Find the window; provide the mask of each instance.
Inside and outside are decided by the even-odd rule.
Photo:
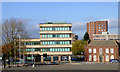
[[[42,31],[44,31],[44,28],[42,28]]]
[[[93,61],[96,61],[96,55],[93,56]]]
[[[60,51],[60,48],[58,48],[58,51]]]
[[[89,53],[92,53],[92,49],[89,49]]]
[[[52,41],[50,41],[50,45],[52,45]]]
[[[65,51],[67,51],[67,48],[65,48]]]
[[[60,44],[62,44],[62,41],[60,41]]]
[[[110,56],[106,55],[106,61],[109,61],[109,57]]]
[[[48,46],[50,44],[49,40],[48,42]]]
[[[65,37],[64,33],[63,36],[64,37]]]
[[[89,61],[92,61],[92,57],[93,56],[89,55]]]
[[[60,38],[62,38],[62,35],[60,33]]]
[[[100,54],[102,54],[102,48],[100,48],[99,51]]]
[[[59,28],[55,27],[55,31],[59,30],[57,29]]]
[[[106,53],[109,53],[109,49],[106,49]]]
[[[47,35],[45,35],[45,38],[47,38]]]
[[[51,36],[48,34],[47,37],[48,38]]]
[[[67,44],[67,41],[65,41],[65,44]]]
[[[96,53],[96,49],[93,49],[93,53]]]
[[[62,51],[62,48],[60,48],[60,51]]]
[[[52,28],[50,28],[50,31],[52,31]]]
[[[114,55],[111,55],[110,59],[114,59]]]
[[[70,44],[70,41],[68,41],[68,44]]]
[[[67,31],[67,27],[65,27],[65,31]]]
[[[50,29],[51,28],[46,29],[49,31]]]
[[[68,51],[70,51],[70,48],[68,48]]]
[[[50,38],[52,38],[52,34],[50,34]]]
[[[70,30],[68,26],[68,32]]]
[[[55,51],[57,51],[57,48],[55,48]]]
[[[65,29],[63,26],[62,30],[64,31]]]
[[[68,34],[68,37],[70,37],[70,34]]]
[[[55,31],[55,28],[52,28],[52,31]]]
[[[45,32],[47,29],[48,28],[45,28]]]
[[[114,53],[114,49],[110,49],[110,53]]]
[[[60,32],[62,29],[62,27],[60,27]]]
[[[53,41],[52,44],[55,45],[55,41]]]
[[[44,41],[43,40],[42,45],[44,45]]]
[[[45,45],[47,45],[47,42],[45,40]]]
[[[53,47],[53,51],[54,53],[54,49]]]
[[[64,44],[65,44],[64,40],[63,43]]]
[[[58,32],[60,30],[59,26],[58,28]]]
[[[43,52],[46,50],[42,49]]]
[[[65,51],[64,47],[62,51]]]

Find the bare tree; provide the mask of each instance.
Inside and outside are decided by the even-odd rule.
[[[19,36],[20,34],[21,38],[28,38],[28,34],[25,27],[27,27],[25,25],[27,24],[25,20],[23,19],[9,18],[11,19],[7,19],[3,21],[2,28],[2,42],[5,46],[6,47],[10,49],[5,51],[8,51],[5,53],[10,53],[8,54],[11,58],[11,55],[13,58],[14,54],[14,50],[15,52],[16,50],[14,47],[14,39],[18,38],[18,34]],[[11,46],[11,48],[8,47]]]
[[[12,18],[8,19],[7,19],[3,21],[2,28],[2,41],[5,45],[5,43],[9,43],[13,42],[14,37],[15,38],[18,38],[18,36],[16,35],[20,34],[21,36],[21,38],[25,38],[28,37],[28,34],[25,29],[25,23],[24,25],[25,21],[23,19],[19,19]]]

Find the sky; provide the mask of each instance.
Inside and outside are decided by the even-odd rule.
[[[28,22],[26,28],[26,30],[30,33],[30,37],[33,38],[39,38],[39,23],[44,22],[52,21],[53,22],[65,22],[72,23],[72,32],[77,34],[78,36],[79,34],[79,39],[82,39],[84,34],[85,34],[86,30],[86,23],[90,21],[105,20],[109,21],[108,22],[108,30],[111,34],[115,34],[118,33],[118,2],[3,2],[2,5],[2,18],[3,20],[11,18],[22,18],[27,20]]]

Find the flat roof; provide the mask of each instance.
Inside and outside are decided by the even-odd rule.
[[[46,22],[42,23],[38,23],[41,24],[70,24],[72,23],[62,22]]]

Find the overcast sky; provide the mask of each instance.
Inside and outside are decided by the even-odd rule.
[[[108,20],[109,22],[109,26],[108,24],[109,29],[108,29],[111,34],[119,33],[118,32],[118,2],[3,2],[2,5],[2,19],[8,19],[12,17],[15,18],[22,18],[27,20],[28,22],[26,28],[30,34],[31,38],[39,38],[39,23],[44,22],[52,21],[55,22],[67,22],[72,23],[72,29],[73,33],[75,33],[79,35],[79,39],[83,38],[83,36],[86,31],[86,22],[92,21],[103,20]]]

